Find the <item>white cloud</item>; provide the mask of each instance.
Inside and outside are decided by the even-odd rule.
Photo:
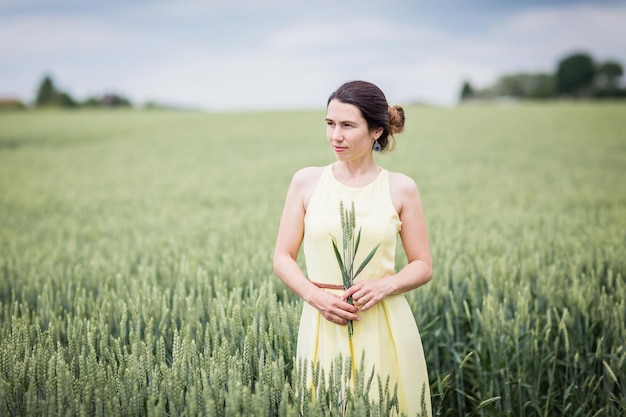
[[[513,46],[512,53],[520,53],[522,60],[537,63],[541,60],[552,59],[554,63],[565,54],[578,50],[586,50],[593,55],[599,58],[612,54],[626,59],[626,6],[605,7],[577,6],[568,8],[558,8],[530,10],[516,15],[507,21],[495,27],[489,34],[490,38],[500,39],[501,49]]]
[[[130,32],[95,18],[71,16],[67,17],[59,16],[52,17],[46,16],[26,16],[28,17],[9,19],[10,18],[0,19],[0,39],[5,40],[0,43],[0,53],[4,59],[23,59],[35,56],[45,55],[49,56],[62,55],[66,53],[78,53],[89,51],[132,46],[136,38],[136,33]]]
[[[575,50],[586,50],[599,60],[611,56],[622,60],[626,59],[626,32],[618,23],[626,20],[626,7],[601,8],[586,6],[567,8],[534,9],[513,16],[478,34],[455,34],[440,28],[399,25],[394,22],[374,19],[334,22],[320,22],[310,21],[276,33],[268,44],[273,48],[287,50],[295,54],[294,59],[299,59],[300,54],[315,54],[322,66],[332,68],[338,82],[351,78],[368,77],[389,87],[389,95],[405,101],[424,100],[446,105],[455,103],[463,79],[470,79],[481,87],[495,81],[500,74],[521,71],[553,71],[557,62],[563,55]]]
[[[400,23],[383,17],[336,13],[320,17],[295,14],[289,19],[278,19],[260,30],[242,24],[236,28],[237,42],[233,43],[228,35],[209,27],[202,30],[174,27],[174,22],[186,22],[182,16],[225,8],[226,4],[193,2],[178,11],[165,32],[159,25],[169,6],[160,3],[159,9],[145,10],[145,19],[134,25],[142,9],[132,9],[120,19],[111,19],[111,15],[81,17],[72,15],[8,17],[0,19],[0,94],[8,92],[30,99],[41,74],[50,69],[72,93],[80,97],[113,89],[138,102],[150,99],[211,109],[315,107],[323,106],[328,95],[340,82],[358,78],[371,80],[381,86],[392,102],[404,102],[418,100],[447,105],[456,101],[462,80],[469,79],[478,86],[484,86],[503,73],[515,71],[553,71],[558,59],[572,50],[585,49],[598,59],[614,58],[626,65],[626,32],[620,23],[626,21],[626,6],[598,7],[586,6],[532,9],[519,13],[474,33],[459,33],[448,28]]]

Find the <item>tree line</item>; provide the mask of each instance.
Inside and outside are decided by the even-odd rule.
[[[554,73],[519,73],[502,75],[494,84],[482,89],[475,89],[468,80],[464,81],[459,97],[461,101],[476,100],[486,100],[504,97],[523,99],[544,99],[559,98],[582,99],[626,98],[626,87],[622,87],[621,81],[624,71],[622,64],[614,60],[595,62],[591,55],[582,52],[572,54],[560,60]],[[115,93],[89,97],[83,101],[75,100],[69,93],[58,89],[50,75],[45,75],[38,88],[33,106],[38,108],[47,107],[76,108],[80,107],[97,108],[132,107],[133,103],[125,97]],[[27,106],[17,99],[0,99],[0,109],[25,109]],[[150,102],[145,104],[145,108],[157,108],[165,106]]]
[[[34,107],[62,107],[66,108],[87,107],[97,108],[98,107],[132,107],[131,101],[125,97],[112,93],[105,94],[101,96],[92,96],[81,102],[76,100],[68,93],[57,88],[50,75],[45,75],[37,91]]]
[[[460,94],[460,101],[483,99],[492,99],[500,97],[506,97],[522,99],[542,99],[559,98],[582,99],[626,98],[626,88],[622,88],[621,81],[624,71],[621,63],[611,60],[596,63],[590,54],[580,52],[571,54],[560,60],[554,73],[520,73],[503,75],[494,84],[482,89],[474,89],[468,80],[464,82]]]
[[[108,93],[100,95],[93,95],[81,101],[74,99],[69,93],[58,88],[50,75],[44,75],[37,89],[35,99],[32,105],[27,105],[17,98],[4,98],[0,97],[0,111],[5,110],[23,110],[30,107],[37,108],[124,108],[134,107],[134,104],[128,98],[116,93]],[[142,107],[146,109],[173,108],[169,106],[151,101],[142,104]]]

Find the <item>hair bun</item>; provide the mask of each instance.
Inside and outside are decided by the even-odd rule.
[[[389,122],[389,127],[391,135],[397,134],[403,132],[405,123],[405,115],[404,110],[400,105],[388,106]]]

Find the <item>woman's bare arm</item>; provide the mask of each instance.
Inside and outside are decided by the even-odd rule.
[[[306,168],[297,172],[294,176],[288,190],[278,232],[273,261],[274,271],[287,287],[306,302],[316,308],[328,320],[338,324],[346,324],[348,320],[358,320],[357,309],[337,296],[322,290],[309,281],[302,271],[297,263],[297,258],[304,235],[304,221],[307,203],[319,178],[319,168]]]
[[[390,182],[392,199],[402,223],[400,235],[405,253],[407,257],[407,265],[395,274],[375,280],[365,280],[354,285],[342,294],[342,299],[347,300],[351,295],[356,305],[361,310],[366,310],[382,300],[392,294],[401,294],[426,284],[432,278],[432,262],[422,204],[418,189],[414,181],[405,175],[391,172],[392,177]]]

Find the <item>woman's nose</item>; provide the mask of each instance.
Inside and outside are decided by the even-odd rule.
[[[332,139],[335,140],[339,141],[343,140],[342,133],[340,127],[339,128],[338,126],[334,128],[332,134]]]

